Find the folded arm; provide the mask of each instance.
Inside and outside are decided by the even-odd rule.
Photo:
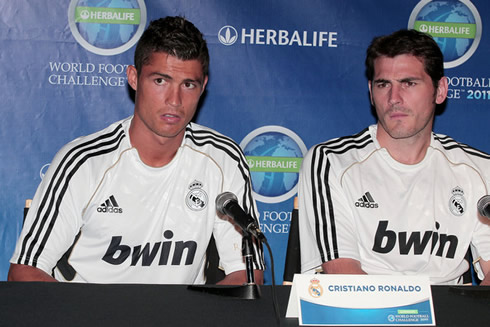
[[[362,270],[360,262],[354,259],[346,258],[339,258],[330,261],[324,262],[322,265],[323,272],[327,274],[366,274],[366,272]]]
[[[484,285],[489,286],[490,284],[490,260],[487,261],[480,259],[480,266],[485,277],[484,278],[480,285]]]
[[[11,264],[8,274],[8,281],[38,281],[53,282],[58,281],[42,270],[38,268],[32,266],[20,264]]]
[[[247,278],[246,271],[244,270],[239,270],[241,271],[236,271],[229,274],[225,276],[225,278],[216,284],[223,285],[242,285],[247,283]],[[263,284],[263,271],[261,270],[254,270],[254,273],[255,283],[259,285]]]

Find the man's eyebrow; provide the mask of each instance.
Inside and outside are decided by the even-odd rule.
[[[183,82],[188,83],[196,83],[200,85],[202,85],[202,81],[199,79],[193,79],[187,78],[189,79],[184,79]]]
[[[173,80],[172,76],[162,73],[156,72],[154,72],[149,75],[151,76],[159,76],[167,80]],[[200,85],[202,85],[202,81],[200,79],[196,79],[188,78],[183,80],[184,83],[196,83]]]
[[[170,80],[174,79],[169,75],[162,73],[156,72],[154,72],[149,75],[151,76],[159,76],[169,80]]]
[[[407,82],[409,82],[421,80],[421,78],[415,77],[408,77],[398,80],[397,81],[402,83]]]
[[[422,78],[416,77],[404,77],[406,78],[398,79],[395,81],[401,83],[416,81],[422,80]],[[386,79],[381,78],[374,80],[373,83],[391,83],[392,81]]]

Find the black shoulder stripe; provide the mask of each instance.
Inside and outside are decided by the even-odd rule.
[[[251,188],[251,180],[250,180],[248,164],[239,146],[234,141],[227,137],[203,130],[197,131],[187,128],[188,133],[186,137],[199,147],[208,144],[214,146],[214,147],[223,151],[238,163],[238,167],[245,182],[246,189],[244,193],[244,197],[243,201],[246,211],[254,203]]]
[[[450,137],[448,136],[444,136],[438,135],[434,133],[434,138],[441,143],[441,144],[445,150],[461,149],[462,150],[468,154],[474,156],[479,157],[485,159],[490,159],[490,154],[488,154],[482,151],[472,147],[466,144],[458,142]]]
[[[97,152],[93,152],[88,154],[79,160],[77,163],[66,176],[63,185],[61,189],[57,200],[55,204],[55,210],[53,213],[47,229],[36,253],[33,259],[33,263],[37,263],[37,261],[41,253],[44,248],[46,243],[53,228],[59,213],[59,207],[66,192],[68,188],[70,180],[83,163],[87,160],[93,157],[106,154],[116,150],[124,137],[123,134],[118,143],[117,143],[111,148],[104,149]],[[35,238],[38,239],[39,237],[39,231]]]
[[[335,214],[335,210],[329,183],[329,173],[331,166],[328,156],[330,154],[343,154],[353,149],[362,149],[374,142],[368,134],[359,139],[351,137],[342,139],[341,146],[336,145],[332,146],[332,142],[329,142],[315,146],[312,157],[311,168],[312,197],[316,230],[315,231],[317,240],[317,244],[320,251],[321,258],[323,262],[338,258],[338,246],[336,233]],[[360,136],[368,130],[365,130],[356,136]],[[331,240],[328,237],[330,230]],[[319,226],[323,226],[321,231]],[[326,244],[323,247],[322,243]]]
[[[84,149],[80,149],[78,152],[74,154],[70,160],[66,161],[69,157],[68,153],[63,159],[64,169],[62,164],[59,165],[57,170],[50,183],[41,203],[34,223],[29,233],[29,238],[37,227],[37,232],[28,250],[26,257],[26,264],[29,260],[33,260],[33,265],[37,265],[37,259],[41,251],[36,252],[36,257],[31,257],[34,246],[37,245],[46,223],[49,221],[48,228],[45,232],[46,233],[40,246],[43,248],[47,240],[58,215],[60,202],[61,203],[71,178],[81,165],[87,159],[91,157],[108,153],[114,150],[119,146],[120,142],[125,136],[122,130],[115,139],[93,145]],[[97,152],[90,153],[85,157],[81,157],[91,151],[99,149],[103,149]],[[25,243],[29,239],[26,235]],[[111,145],[111,148],[103,148]],[[115,146],[112,145],[117,142]]]
[[[235,152],[240,155],[242,154],[242,151],[238,144],[230,138],[223,135],[217,134],[211,131],[203,130],[193,130],[188,127],[187,130],[190,133],[185,136],[191,140],[204,140],[209,138],[217,142],[227,146]],[[245,158],[242,158],[243,162],[246,164]]]
[[[358,140],[351,140],[344,142],[339,146],[333,146],[326,144],[321,143],[317,145],[313,148],[315,152],[318,151],[322,153],[326,156],[330,154],[343,154],[348,152],[353,149],[361,149],[374,142],[368,134],[367,136],[362,138]]]
[[[243,153],[238,144],[228,137],[205,130],[193,130],[187,126],[186,138],[190,140],[197,146],[211,145],[217,149],[224,151],[228,156],[235,160],[245,183],[245,188],[242,201],[245,211],[250,212],[258,224],[258,217],[255,217],[255,213],[257,209],[255,206],[255,201],[253,200],[251,179],[249,172],[248,164]],[[263,250],[262,246],[259,242],[255,241],[255,249],[253,259],[254,265],[259,269],[264,269]]]
[[[342,137],[318,144],[314,147],[320,147],[330,149],[330,150],[341,149],[351,144],[364,144],[368,140],[372,141],[371,136],[367,128],[361,132],[355,135]]]
[[[67,152],[60,162],[46,190],[42,199],[34,221],[29,231],[24,238],[18,263],[22,263],[23,257],[25,253],[24,263],[27,264],[32,260],[32,265],[36,266],[38,257],[48,239],[57,217],[60,204],[68,186],[68,182],[84,161],[93,156],[101,155],[115,150],[125,136],[122,125],[118,125],[114,130],[79,145]],[[37,252],[35,257],[32,257],[33,248],[37,245],[46,223],[48,223],[48,227],[43,238],[43,242]],[[87,154],[89,151],[100,149],[100,151]],[[28,242],[32,242],[26,251]]]
[[[201,146],[208,144],[214,146],[214,147],[223,151],[229,156],[239,163],[240,169],[243,169],[244,167],[248,168],[248,165],[243,155],[241,150],[237,144],[229,138],[206,131],[195,131],[188,129],[189,133],[185,136],[190,140],[196,145]]]
[[[254,203],[252,194],[251,185],[251,179],[248,173],[248,165],[244,157],[240,154],[238,152],[232,151],[227,147],[212,139],[202,139],[200,140],[196,139],[192,139],[193,143],[199,146],[202,146],[208,144],[214,146],[214,147],[223,151],[229,156],[237,162],[237,166],[245,182],[245,190],[242,201],[244,205],[244,209],[249,212],[253,213],[255,211],[250,210]],[[256,219],[258,217],[253,217]]]
[[[323,156],[318,157],[318,152],[315,150],[312,160],[311,175],[312,189],[314,190],[312,199],[314,211],[315,227],[315,234],[317,243],[322,261],[323,262],[331,259],[331,252],[328,240],[328,225],[325,210],[325,202],[327,199],[323,196],[316,196],[325,193],[330,193],[328,184],[326,180],[321,184],[321,175],[324,174],[328,177],[328,175],[330,164],[327,158]],[[333,224],[329,226],[334,226],[333,216],[330,216],[330,220]],[[322,174],[322,167],[326,166],[326,171]],[[321,240],[325,240],[325,251],[323,246]],[[320,220],[324,227],[320,231]],[[318,162],[317,169],[313,166]],[[326,159],[326,163],[324,165],[324,159]],[[330,211],[334,211],[331,207]],[[320,212],[317,211],[319,207]]]
[[[354,143],[361,142],[371,137],[368,128],[365,128],[365,129],[358,133],[354,135],[351,135],[338,138],[330,140],[326,142],[318,144],[321,146],[327,146],[330,148],[339,148],[347,144],[354,142]]]
[[[463,150],[465,152],[470,155],[478,157],[485,159],[490,159],[490,155],[487,154],[476,149],[463,147],[459,145],[452,145],[450,146],[443,146],[446,150],[459,149]]]

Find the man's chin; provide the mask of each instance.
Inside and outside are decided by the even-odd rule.
[[[185,125],[183,128],[177,129],[171,129],[161,130],[154,132],[156,134],[161,137],[172,139],[176,138],[183,137],[185,130]]]

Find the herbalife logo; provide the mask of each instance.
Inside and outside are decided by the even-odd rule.
[[[140,22],[140,10],[131,8],[114,8],[92,7],[76,7],[75,12],[75,21],[78,23],[89,23],[112,24],[127,24],[138,25]]]
[[[473,24],[451,23],[427,22],[420,21],[416,21],[414,25],[414,29],[426,33],[430,34],[435,37],[439,37],[466,38],[471,39],[475,38],[476,32],[476,26]]]
[[[234,44],[238,38],[238,33],[236,29],[232,26],[228,25],[222,27],[219,31],[218,36],[220,42],[224,45],[228,46]]]
[[[256,200],[267,203],[278,203],[286,200],[297,194],[297,184],[299,180],[299,171],[303,158],[307,151],[306,147],[301,139],[297,134],[290,130],[281,126],[270,125],[261,127],[249,133],[242,141],[240,145],[244,152],[250,169],[253,189]]]
[[[97,208],[97,212],[106,213],[123,213],[123,209],[119,207],[119,206],[116,200],[112,194],[108,199]]]
[[[249,166],[250,171],[257,172],[276,172],[295,173],[299,173],[300,168],[303,157],[284,157],[262,156],[247,156],[247,162]]]
[[[143,32],[146,25],[146,8],[144,0],[107,1],[93,0],[71,0],[68,11],[68,23],[73,36],[77,42],[87,50],[99,55],[116,55],[126,51],[136,44]]]
[[[356,207],[373,208],[378,208],[378,205],[373,198],[370,193],[371,192],[366,192],[361,198],[360,197],[356,203],[355,201],[355,205]]]
[[[421,0],[415,7],[412,12],[409,19],[408,28],[412,28],[431,35],[439,46],[444,56],[444,68],[452,68],[461,65],[471,57],[478,47],[481,39],[482,31],[482,24],[480,15],[477,9],[470,0],[449,1],[443,0]]]
[[[292,31],[285,30],[265,29],[250,29],[242,28],[240,33],[232,25],[225,25],[218,31],[218,39],[223,45],[228,46],[235,44],[238,41],[243,44],[274,46],[290,46],[313,47],[330,47],[334,48],[338,47],[337,32],[315,31],[300,31],[296,30]]]

